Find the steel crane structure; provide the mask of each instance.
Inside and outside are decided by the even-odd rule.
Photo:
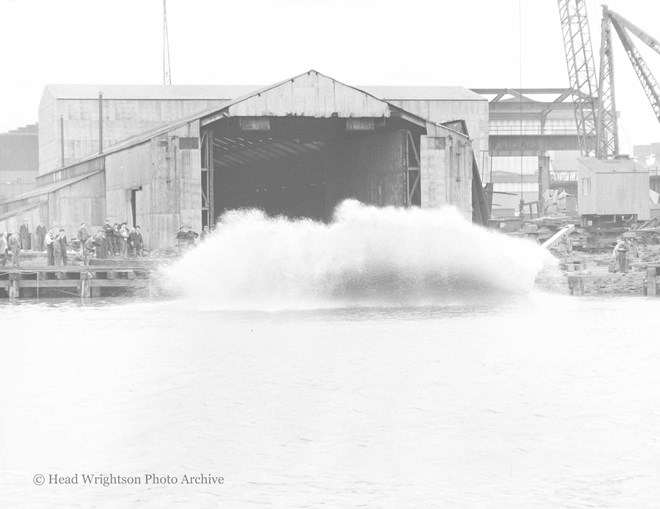
[[[595,155],[595,148],[593,141],[596,135],[597,117],[597,81],[586,6],[586,2],[582,0],[558,0],[559,10],[570,86],[573,92],[573,100],[579,145],[582,155],[587,156]]]
[[[646,63],[632,41],[630,34],[634,35],[656,52],[660,54],[660,42],[626,19],[603,5],[603,15],[601,25],[601,38],[599,76],[596,75],[585,0],[558,0],[559,9],[570,85],[573,91],[574,108],[580,149],[583,156],[595,156],[599,158],[616,157],[619,153],[614,72],[614,60],[612,38],[612,27],[619,37],[657,118],[660,122],[660,86]]]

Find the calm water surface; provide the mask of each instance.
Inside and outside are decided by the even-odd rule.
[[[656,508],[660,506],[660,335],[657,319],[660,301],[641,299],[586,299],[534,294],[529,298],[496,304],[456,304],[436,307],[336,309],[270,312],[201,310],[187,302],[115,303],[84,308],[75,303],[0,305],[0,506],[10,508],[72,507],[95,508],[141,507],[166,508],[348,507],[427,508]],[[202,473],[225,476],[225,485],[35,486],[34,474],[102,473],[129,476],[150,473],[178,476]]]

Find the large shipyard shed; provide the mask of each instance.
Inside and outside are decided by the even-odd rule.
[[[44,173],[98,153],[101,146],[106,147],[146,131],[229,102],[264,88],[257,85],[215,85],[211,86],[175,85],[90,85],[50,84],[45,86],[39,107],[39,138],[40,172]],[[359,86],[358,88],[418,116],[437,123],[464,119],[469,129],[474,151],[478,155],[488,150],[488,130],[489,112],[487,99],[463,87],[451,86]]]
[[[312,70],[296,77],[259,90],[225,104],[128,139],[78,163],[39,176],[40,187],[57,186],[56,193],[82,197],[69,206],[49,207],[49,224],[74,228],[80,220],[99,227],[103,218],[141,225],[149,249],[171,246],[180,226],[190,226],[198,231],[227,210],[254,207],[271,214],[330,220],[334,207],[345,198],[355,198],[369,204],[382,205],[436,207],[452,203],[468,218],[473,219],[473,176],[478,179],[470,139],[465,133],[428,121],[361,90],[346,85]],[[96,187],[99,170],[104,179],[102,191]]]

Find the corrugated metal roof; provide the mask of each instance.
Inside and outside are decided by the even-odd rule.
[[[55,99],[97,99],[100,91],[105,99],[132,100],[231,100],[261,88],[257,85],[231,85],[225,86],[203,85],[110,85],[104,84],[90,85],[68,84],[48,84],[44,87]]]
[[[40,202],[32,203],[9,211],[4,213],[0,214],[0,221],[3,221],[24,213],[41,206]]]
[[[156,137],[195,121],[213,120],[215,116],[220,116],[229,111],[231,107],[235,105],[292,81],[302,76],[313,73],[323,76],[337,83],[343,84],[314,70],[310,70],[294,77],[286,79],[274,84],[252,91],[225,104],[192,114],[184,118],[163,125],[128,138],[108,147],[104,148],[103,154],[95,154],[84,157],[67,165],[69,167],[91,160],[118,152],[127,148],[147,142]],[[464,134],[442,125],[431,122],[390,104],[391,108],[404,114],[412,121],[418,121],[437,126],[438,128],[468,137]],[[355,91],[373,95],[368,91],[345,85]],[[44,174],[55,173],[63,168],[57,168]],[[378,100],[385,101],[374,96]]]
[[[48,84],[44,87],[55,99],[97,99],[100,91],[105,99],[114,99],[129,100],[133,99],[148,100],[229,100],[237,98],[263,88],[264,85],[116,85],[98,84],[94,85],[68,84]],[[411,100],[429,100],[454,101],[474,100],[487,101],[486,98],[466,88],[458,86],[370,86],[355,87],[381,99],[394,101]]]
[[[385,100],[399,101],[406,100],[420,100],[463,101],[468,100],[483,101],[487,101],[486,98],[466,88],[458,86],[370,86],[358,86],[358,88]]]
[[[58,190],[72,184],[83,180],[89,178],[102,172],[104,170],[98,170],[91,173],[65,180],[53,183],[39,187],[32,191],[24,193],[11,200],[4,202],[4,204],[22,201],[27,199],[36,198]]]
[[[0,136],[5,135],[34,135],[38,134],[38,124],[30,124],[25,126],[19,127],[8,131],[4,133],[0,133]]]
[[[585,158],[578,158],[578,161],[589,170],[596,173],[632,172],[649,173],[648,169],[631,159],[607,159]]]

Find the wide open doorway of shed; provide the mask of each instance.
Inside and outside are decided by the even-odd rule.
[[[234,118],[222,119],[208,126],[202,137],[202,167],[203,223],[230,210],[241,209],[259,209],[269,215],[329,221],[337,204],[351,197],[364,203],[382,206],[419,205],[419,132],[412,132],[399,119],[318,119],[302,117],[272,118],[242,119]],[[213,161],[213,172],[206,171],[208,161]]]

